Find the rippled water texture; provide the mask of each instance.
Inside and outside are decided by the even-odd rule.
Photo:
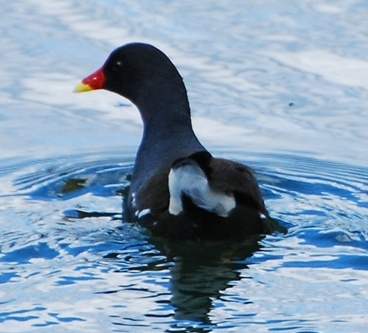
[[[0,15],[1,52],[0,63],[0,332],[281,332],[309,333],[366,332],[368,310],[368,190],[367,117],[368,37],[367,4],[363,1],[284,1],[276,5],[271,1],[244,2],[182,1],[44,1],[4,1]],[[242,161],[254,168],[270,212],[283,229],[273,235],[239,244],[175,244],[150,237],[143,229],[122,220],[122,205],[141,132],[140,118],[135,108],[119,96],[103,91],[77,95],[71,93],[75,84],[102,64],[111,49],[124,43],[137,40],[150,42],[162,48],[174,61],[183,76],[188,89],[196,133],[215,155]]]

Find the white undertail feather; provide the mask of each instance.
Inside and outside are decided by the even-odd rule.
[[[216,191],[209,186],[207,178],[202,169],[196,163],[188,163],[176,168],[172,168],[169,173],[168,181],[170,194],[169,211],[170,214],[177,215],[183,211],[182,196],[184,194],[189,197],[196,206],[222,217],[227,217],[232,209],[235,208],[235,200],[233,196],[226,195],[225,193]]]

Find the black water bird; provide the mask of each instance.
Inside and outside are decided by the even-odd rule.
[[[152,45],[140,43],[132,43],[120,47],[113,51],[101,68],[86,78],[75,88],[76,92],[103,89],[116,93],[130,100],[139,110],[144,126],[142,140],[138,150],[133,171],[126,209],[130,220],[136,221],[151,231],[153,235],[160,236],[176,240],[243,240],[251,235],[272,233],[270,219],[259,188],[250,168],[237,162],[213,157],[198,140],[192,128],[189,103],[185,86],[179,72],[167,56]]]

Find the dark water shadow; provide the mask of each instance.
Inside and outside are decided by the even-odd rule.
[[[260,246],[257,239],[252,239],[243,243],[234,244],[226,243],[207,243],[175,244],[162,241],[156,242],[156,246],[174,263],[170,270],[171,277],[170,290],[172,295],[171,300],[171,304],[175,310],[175,314],[174,318],[177,320],[194,321],[207,325],[211,324],[210,312],[213,307],[213,302],[220,297],[223,291],[232,287],[234,283],[242,278],[240,272],[242,269],[247,269],[246,258],[252,256],[254,252],[259,250]]]
[[[240,280],[244,278],[244,270],[248,268],[247,258],[251,257],[255,252],[261,250],[260,237],[250,239],[241,243],[220,242],[213,243],[171,242],[164,239],[147,237],[146,247],[147,251],[146,255],[150,255],[152,260],[148,265],[137,265],[133,268],[127,268],[137,273],[153,272],[163,269],[168,272],[169,280],[167,287],[168,292],[164,299],[160,298],[156,300],[158,307],[165,306],[166,312],[146,313],[145,317],[150,318],[155,317],[166,322],[169,327],[165,332],[209,332],[216,328],[216,323],[212,322],[211,311],[216,307],[215,302],[220,300],[222,296],[228,295],[228,291]],[[117,259],[122,256],[111,253],[108,257]],[[123,272],[127,267],[124,262],[120,262],[121,267]],[[114,322],[117,326],[121,325],[120,320],[115,317]],[[142,251],[138,256],[146,257]],[[121,321],[125,320],[122,314]]]

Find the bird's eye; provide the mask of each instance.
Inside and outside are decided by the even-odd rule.
[[[120,61],[118,61],[114,63],[112,67],[112,70],[116,73],[120,72],[123,66],[123,63]]]

